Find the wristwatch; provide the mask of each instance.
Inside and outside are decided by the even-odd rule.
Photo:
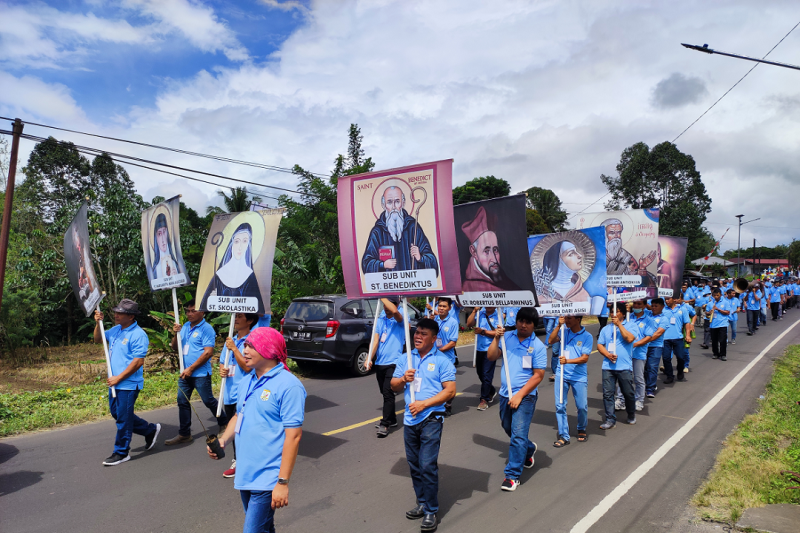
[[[289,483],[289,479],[281,478],[279,477],[277,481],[278,484],[284,485],[288,485]]]

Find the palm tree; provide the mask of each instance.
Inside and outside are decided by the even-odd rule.
[[[230,196],[224,190],[218,190],[217,194],[223,198],[225,210],[217,206],[211,206],[207,207],[207,214],[232,213],[246,211],[250,208],[251,201],[258,202],[260,198],[253,196],[252,201],[246,187],[236,187],[231,189]]]

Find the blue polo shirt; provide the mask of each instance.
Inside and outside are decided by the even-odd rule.
[[[667,328],[663,336],[665,340],[683,339],[684,335],[683,331],[684,325],[691,323],[691,319],[685,309],[681,306],[676,306],[674,310],[668,307],[664,307],[663,314],[667,320]]]
[[[770,303],[780,303],[781,299],[781,287],[777,287],[770,290]]]
[[[582,327],[580,331],[576,333],[565,327],[565,355],[567,359],[577,359],[592,352],[593,341],[593,337]],[[559,364],[555,373],[558,379],[563,368],[565,381],[584,382],[588,382],[587,371],[588,362],[582,364],[569,364],[563,365]],[[560,345],[561,331],[559,327],[558,339],[553,345],[553,355],[560,357]]]
[[[521,342],[516,331],[505,333],[506,357],[513,391],[515,395],[527,382],[533,375],[534,369],[545,369],[547,365],[547,348],[534,334]],[[501,369],[501,384],[500,395],[504,397],[509,398],[505,369]],[[538,386],[528,395],[533,396],[537,395]]]
[[[183,325],[180,332],[183,350],[184,366],[187,368],[196,362],[203,353],[205,348],[215,346],[215,340],[216,334],[213,327],[203,319],[194,327],[188,322]],[[197,369],[192,373],[192,377],[198,377],[211,375],[212,371],[210,358],[206,363]]]
[[[652,341],[648,344],[648,347],[663,347],[666,332],[669,328],[669,317],[664,313],[669,309],[665,305],[664,310],[660,315],[655,315],[650,312],[646,311],[647,316],[651,319],[654,328],[654,333],[659,329],[664,329],[664,333],[656,339]]]
[[[457,380],[455,368],[448,358],[433,346],[426,356],[421,358],[418,349],[412,350],[412,365],[416,370],[414,382],[405,384],[404,397],[406,406],[404,417],[404,425],[410,426],[419,424],[435,412],[444,412],[444,402],[427,408],[413,417],[409,409],[411,402],[411,388],[415,386],[415,400],[419,401],[432,398],[443,390],[443,383]],[[399,359],[392,378],[402,378],[407,369],[407,357]]]
[[[235,435],[236,451],[236,470],[234,487],[238,490],[271,491],[277,482],[285,437],[285,428],[299,428],[303,425],[306,391],[298,378],[284,368],[282,364],[278,364],[259,378],[254,371],[239,382],[237,408],[238,417],[242,418],[239,432]]]
[[[729,315],[724,315],[716,311],[713,318],[710,322],[710,328],[721,328],[726,327],[730,321],[729,319]],[[705,308],[706,312],[710,312],[716,304],[717,311],[721,310],[730,311],[730,304],[725,298],[721,298],[717,303],[713,298],[707,303]]]
[[[518,311],[522,308],[518,307],[503,307],[504,319],[504,328],[512,328],[516,326],[516,318]]]
[[[251,329],[252,331],[260,327],[269,327],[271,323],[271,314],[266,314],[262,316],[259,316],[258,321]]]
[[[224,364],[227,355],[229,367],[233,368],[234,372],[233,376],[228,376],[226,380],[223,401],[224,405],[229,405],[236,404],[238,400],[238,387],[243,377],[251,372],[247,367],[242,368],[238,363],[233,353],[227,354],[228,350],[224,349],[225,353],[221,355],[221,360]],[[240,353],[243,353],[246,336],[239,339],[237,335],[234,339],[235,344]]]
[[[633,370],[632,359],[632,350],[633,342],[626,342],[618,329],[616,336],[616,351],[608,347],[614,345],[614,330],[618,328],[610,323],[601,330],[597,341],[598,345],[604,345],[609,352],[617,354],[617,359],[614,364],[607,358],[603,356],[602,370]],[[628,327],[628,321],[622,323],[626,330],[631,331],[632,327]]]
[[[478,313],[476,317],[476,326],[485,330],[493,330],[497,327],[499,319],[496,308],[492,315],[489,315],[487,320],[485,308],[482,308]],[[482,335],[476,335],[477,351],[487,351],[493,339]],[[491,319],[491,325],[489,322]]]
[[[136,321],[128,327],[123,330],[119,324],[104,332],[109,347],[112,375],[116,376],[122,373],[135,358],[145,358],[149,345],[149,338]],[[144,381],[142,366],[138,370],[115,386],[119,390],[139,390],[143,388]]]
[[[394,317],[388,318],[384,310],[377,320],[375,331],[379,338],[375,365],[389,365],[396,364],[401,357],[405,343],[405,334],[403,322],[398,322]],[[403,315],[402,308],[398,307],[398,311]]]
[[[746,309],[752,311],[756,311],[760,310],[761,306],[760,301],[756,299],[756,296],[763,299],[763,296],[761,290],[757,290],[753,292],[746,293],[746,299],[745,303]]]
[[[686,300],[691,300],[695,298],[695,294],[694,287],[687,287],[687,289],[683,294],[683,299]]]
[[[708,299],[708,295],[710,295],[710,290],[707,294],[705,291],[705,288],[701,289],[699,288],[695,288],[695,307],[703,307],[707,303]]]
[[[628,321],[626,321],[626,329],[635,335],[635,343],[653,334],[657,329],[651,317],[643,313],[639,316],[632,312]],[[632,359],[647,360],[647,353],[649,343],[639,347],[632,347]]]
[[[453,316],[449,315],[443,322],[439,316],[436,316],[435,320],[439,326],[439,330],[436,341],[436,346],[454,365],[456,356],[455,347],[445,351],[441,351],[441,347],[451,342],[457,342],[459,334],[459,325],[457,320]]]
[[[734,322],[738,321],[738,310],[741,306],[741,303],[738,297],[734,296],[734,297],[726,299],[729,305],[729,310],[732,312],[728,316],[729,322]]]

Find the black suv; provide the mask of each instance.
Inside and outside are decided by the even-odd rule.
[[[293,300],[281,322],[281,330],[286,341],[288,354],[301,368],[308,363],[317,362],[326,362],[339,363],[348,366],[355,375],[362,376],[368,373],[364,366],[367,357],[378,299],[349,299],[344,295],[323,295],[297,298]],[[418,320],[423,317],[419,310],[408,304],[409,325],[412,336]]]

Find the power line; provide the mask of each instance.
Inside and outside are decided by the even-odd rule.
[[[581,214],[585,212],[590,207],[594,205],[604,198],[610,194],[612,193],[609,191],[599,198],[592,203],[587,205],[587,207],[575,214],[569,217],[567,220],[570,220],[576,216]]]
[[[715,106],[742,81],[757,67],[760,65],[757,62],[753,67],[746,72],[742,77],[706,110],[694,121],[681,132],[672,142],[674,144],[678,139],[704,116]],[[799,21],[787,34],[762,57],[763,60],[792,33],[800,24]]]

